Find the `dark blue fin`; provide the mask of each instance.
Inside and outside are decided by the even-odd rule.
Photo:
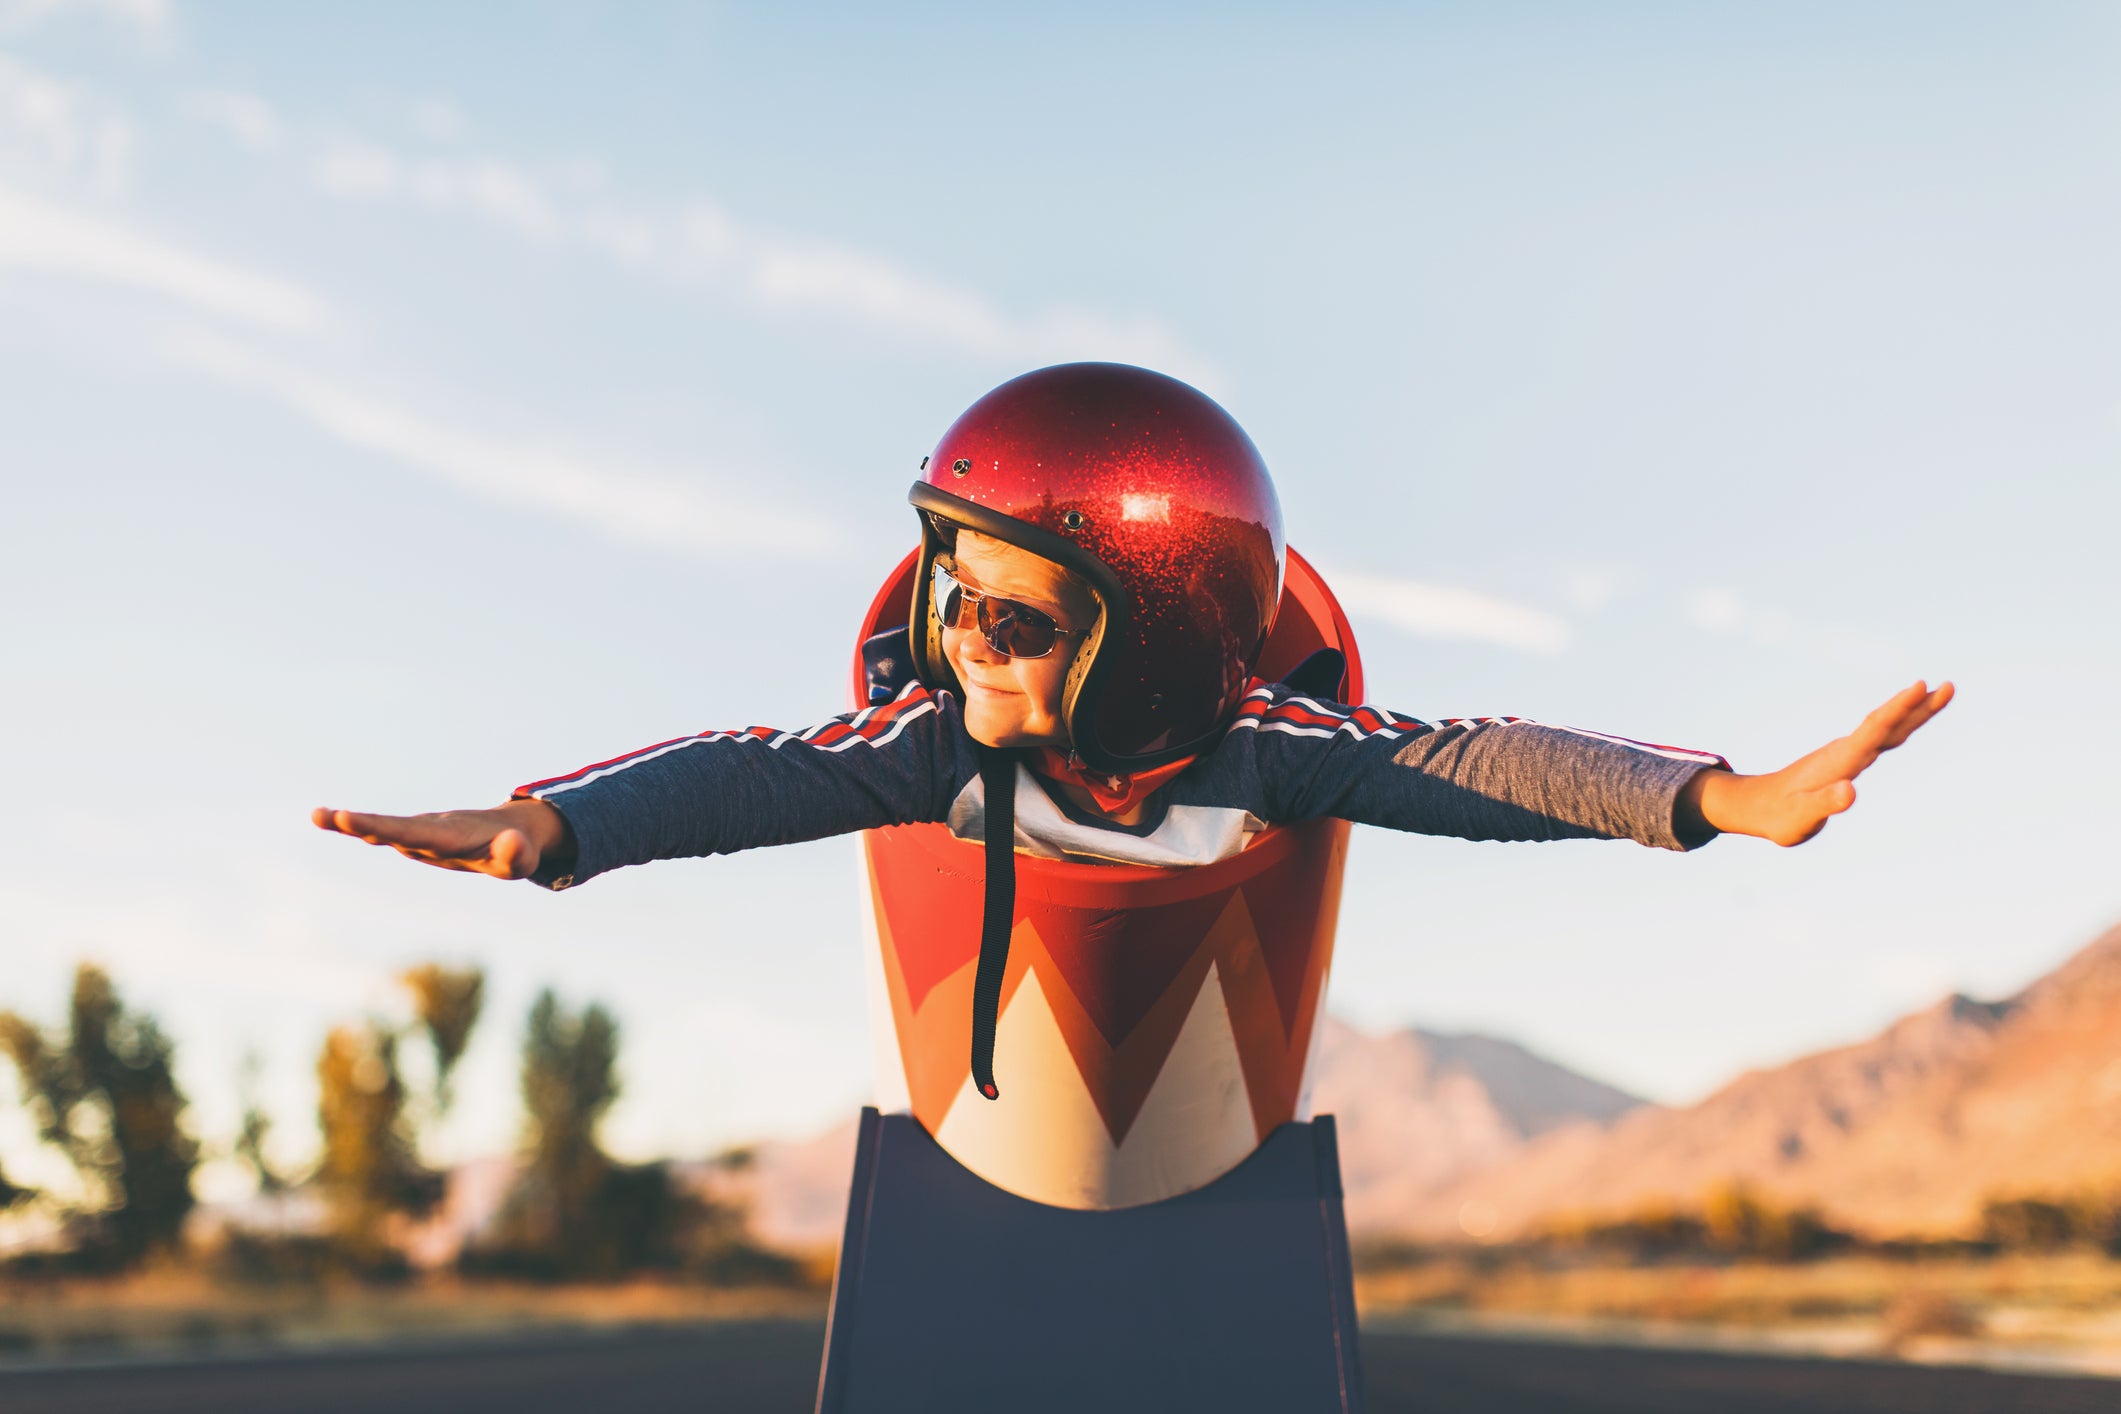
[[[1346,673],[1346,658],[1338,649],[1321,648],[1308,656],[1285,677],[1282,684],[1298,695],[1334,702],[1342,702]]]
[[[907,628],[901,627],[869,638],[863,642],[861,650],[864,667],[868,704],[873,706],[891,701],[916,678],[910,648],[910,634]]]

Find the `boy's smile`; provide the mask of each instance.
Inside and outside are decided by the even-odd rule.
[[[995,747],[1067,746],[1061,699],[1068,669],[1083,640],[1079,634],[1061,634],[1050,653],[1038,658],[1013,658],[994,649],[976,629],[944,627],[943,651],[963,688],[966,729],[975,740]],[[1060,566],[1007,543],[967,530],[960,530],[949,562],[953,573],[968,588],[1022,602],[1050,615],[1062,629],[1084,630],[1096,621],[1095,597]]]

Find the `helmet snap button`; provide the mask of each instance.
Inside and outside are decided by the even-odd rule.
[[[959,477],[969,474],[972,464],[969,458],[956,458],[952,465],[953,474]]]
[[[1065,529],[1075,531],[1082,529],[1087,522],[1087,518],[1079,511],[1070,509],[1062,515],[1062,523]]]

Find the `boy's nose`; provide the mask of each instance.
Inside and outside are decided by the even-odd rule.
[[[979,632],[968,630],[949,630],[957,637],[956,652],[968,661],[988,665],[1010,661],[1007,657],[994,649]]]

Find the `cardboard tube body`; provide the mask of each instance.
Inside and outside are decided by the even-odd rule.
[[[1158,1201],[1201,1187],[1237,1166],[1282,1122],[1308,1118],[1308,1083],[1329,972],[1349,828],[1342,820],[1316,820],[1269,827],[1236,856],[1189,869],[1079,863],[1018,854],[1015,911],[994,1054],[1002,1098],[989,1103],[976,1093],[968,1062],[984,880],[982,850],[934,824],[866,831],[861,842],[873,957],[870,972],[882,1108],[910,1112],[960,1163],[999,1187],[1043,1204],[1104,1210]],[[1272,681],[1323,646],[1347,657],[1346,698],[1361,701],[1361,668],[1347,621],[1321,579],[1291,550],[1282,602],[1260,669]],[[879,591],[856,642],[903,622],[911,596],[912,556]],[[855,655],[855,701],[866,701],[860,654]]]

